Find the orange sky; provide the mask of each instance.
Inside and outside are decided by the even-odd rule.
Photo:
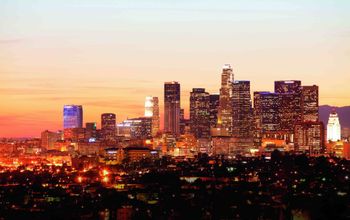
[[[217,1],[178,1],[176,5],[171,1],[111,1],[107,0],[97,1],[88,0],[84,4],[78,1],[49,1],[39,0],[34,2],[14,0],[12,1],[0,1],[0,136],[39,136],[41,131],[46,129],[55,130],[62,128],[62,108],[64,104],[82,104],[84,109],[84,123],[90,121],[100,122],[100,114],[106,112],[116,112],[118,121],[142,115],[144,98],[148,95],[159,96],[162,112],[163,100],[163,82],[175,80],[180,81],[182,89],[182,105],[188,115],[189,91],[194,87],[204,87],[210,92],[219,92],[221,67],[225,63],[230,63],[234,69],[235,79],[251,80],[252,92],[261,90],[273,91],[273,80],[294,79],[302,80],[304,85],[315,84],[320,85],[320,103],[341,106],[350,104],[350,31],[350,4],[345,1],[277,1],[272,0],[264,2],[249,0],[245,3],[238,3],[234,1],[222,1],[226,4],[217,4]]]

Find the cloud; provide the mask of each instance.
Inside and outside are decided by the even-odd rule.
[[[10,44],[19,43],[23,41],[23,39],[19,38],[15,38],[11,39],[0,39],[0,44]]]

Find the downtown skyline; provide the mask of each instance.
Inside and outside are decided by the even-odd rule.
[[[82,4],[67,1],[49,3],[42,1],[31,3],[16,1],[5,1],[0,8],[0,95],[0,136],[20,137],[25,136],[38,136],[43,129],[55,130],[62,129],[62,106],[66,104],[84,105],[84,122],[96,121],[99,125],[100,114],[107,112],[116,113],[118,123],[124,119],[143,115],[145,97],[149,95],[159,97],[161,119],[163,122],[163,82],[177,80],[181,85],[181,108],[185,108],[185,116],[189,116],[189,99],[191,88],[205,88],[208,93],[219,93],[221,65],[225,63],[231,63],[236,80],[251,80],[251,93],[255,91],[273,91],[273,82],[277,80],[300,80],[306,85],[317,84],[320,88],[320,105],[327,104],[337,106],[349,105],[349,94],[348,83],[350,79],[348,59],[349,51],[349,37],[348,28],[350,19],[347,12],[350,4],[343,1],[310,1],[311,3],[294,3],[294,1],[269,2],[265,5],[252,1],[245,3],[235,3],[224,1],[220,5],[212,1],[187,3],[183,1],[174,6],[168,0],[160,4],[153,1],[146,3],[121,1],[117,4],[110,1]]]

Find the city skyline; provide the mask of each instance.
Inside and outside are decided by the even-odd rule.
[[[350,80],[348,57],[350,45],[348,29],[350,19],[349,15],[350,3],[343,1],[314,1],[299,3],[292,1],[269,1],[262,3],[255,1],[248,1],[243,3],[224,1],[219,4],[215,1],[180,1],[175,5],[170,2],[112,1],[88,1],[84,4],[70,1],[50,2],[43,1],[25,2],[17,0],[0,2],[0,97],[2,101],[0,105],[0,137],[39,136],[44,129],[57,130],[62,128],[61,109],[64,104],[84,105],[84,123],[92,121],[99,122],[100,114],[107,112],[116,113],[118,122],[143,115],[144,98],[149,95],[159,97],[160,116],[163,121],[163,95],[162,86],[164,82],[175,80],[181,84],[181,108],[185,109],[186,119],[189,114],[189,99],[191,88],[204,88],[210,93],[219,93],[221,65],[225,63],[231,63],[236,80],[251,80],[251,94],[255,91],[273,91],[273,82],[277,80],[300,80],[306,85],[319,85],[320,105],[349,106],[349,90],[347,85]]]
[[[82,125],[88,123],[95,123],[99,129],[102,129],[102,124],[101,119],[102,115],[107,114],[115,114],[117,120],[115,125],[129,119],[145,116],[145,111],[146,107],[141,103],[139,108],[136,108],[137,112],[141,112],[135,114],[131,117],[126,115],[126,118],[122,118],[118,117],[118,112],[105,113],[103,112],[97,113],[97,118],[90,120],[86,119],[85,116],[86,107],[82,105],[72,104],[64,104],[64,107],[69,106],[77,106],[84,109],[84,116],[79,123]],[[59,121],[58,127],[54,128],[37,128],[40,130],[38,134],[30,135],[24,135],[20,134],[12,136],[6,136],[9,137],[38,137],[43,130],[47,130],[54,131],[64,130],[64,126],[65,120],[62,114],[65,111],[59,111]],[[188,119],[190,118],[190,101],[191,91],[185,91],[189,94],[182,94],[185,92],[180,88],[180,94],[182,101],[180,107],[181,109],[185,109],[185,118]],[[164,95],[159,97],[153,96],[161,100],[159,105],[160,119],[160,129],[163,130],[164,128]],[[255,91],[250,88],[250,95],[252,103],[254,102],[254,97],[253,93],[269,93],[274,94],[273,88],[272,90]],[[232,82],[234,86],[234,84],[240,82],[250,82],[250,80],[233,80]],[[291,82],[296,81],[300,83],[303,81],[301,80],[284,80],[288,83]],[[164,85],[168,83],[172,84],[173,82],[181,84],[181,82],[175,81],[165,82],[162,84]],[[208,93],[211,95],[219,95],[221,92]],[[271,84],[275,84],[279,82],[284,82],[280,80],[276,80]],[[312,85],[310,86],[302,86],[305,87],[318,87],[318,85]],[[183,97],[188,97],[188,100],[183,100]],[[152,96],[143,96],[144,99],[150,97]],[[230,64],[225,64],[222,69],[225,70],[225,66]],[[192,90],[197,88],[193,86]],[[7,137],[5,136],[0,136],[1,137]],[[219,74],[217,76],[219,79]],[[220,89],[217,90],[220,91]]]

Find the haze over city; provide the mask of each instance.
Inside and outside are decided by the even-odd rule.
[[[223,64],[228,63],[232,64],[235,79],[251,80],[251,91],[273,91],[273,81],[278,80],[293,79],[302,80],[304,84],[317,84],[320,88],[320,105],[325,104],[336,106],[348,105],[350,98],[349,84],[350,18],[350,1],[291,1],[184,1],[83,1],[36,1],[5,0],[0,2],[0,137],[39,136],[43,129],[57,130],[62,128],[62,108],[64,104],[80,104],[84,106],[84,121],[98,121],[102,112],[113,112],[117,114],[117,121],[142,115],[145,95],[159,96],[160,102],[161,119],[163,112],[163,82],[175,80],[181,83],[181,107],[185,109],[185,115],[188,116],[189,92],[193,87],[202,87],[212,93],[218,93],[220,86],[220,72]]]

